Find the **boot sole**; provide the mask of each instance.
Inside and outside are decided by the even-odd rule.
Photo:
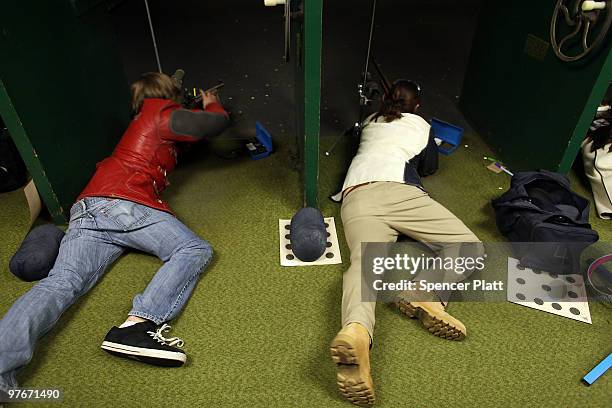
[[[124,345],[112,342],[104,341],[102,344],[101,348],[112,355],[119,357],[136,360],[146,363],[159,366],[168,367],[179,367],[184,365],[186,361],[186,355],[182,353],[142,348]]]
[[[340,392],[347,400],[356,405],[361,406],[372,406],[375,402],[374,391],[371,378],[369,380],[362,378],[360,371],[360,363],[359,358],[355,349],[348,338],[341,338],[344,336],[337,336],[332,342],[330,349],[332,361],[337,365],[337,382]]]
[[[434,336],[449,340],[460,341],[466,337],[466,331],[462,324],[451,316],[447,314],[442,316],[427,308],[417,302],[411,302],[404,300],[399,300],[395,302],[400,311],[407,316],[411,318],[415,318],[419,319],[425,328]]]

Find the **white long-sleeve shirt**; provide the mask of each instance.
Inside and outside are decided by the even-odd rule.
[[[367,118],[361,134],[361,139],[358,151],[351,163],[341,191],[331,198],[336,201],[341,201],[343,191],[350,187],[369,182],[380,181],[386,181],[404,183],[404,172],[406,163],[426,148],[429,138],[430,126],[423,118],[415,114],[403,113],[401,118],[388,123],[384,121],[384,117],[379,117],[376,121],[372,121],[374,114]]]
[[[599,217],[605,219],[612,219],[612,152],[609,151],[612,144],[608,144],[603,147],[593,152],[591,151],[592,141],[586,138],[582,145],[584,168],[586,174],[590,182],[594,198],[596,210]]]

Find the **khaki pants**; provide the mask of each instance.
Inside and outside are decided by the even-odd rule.
[[[430,246],[442,257],[459,255],[459,243],[480,242],[476,236],[453,214],[418,187],[394,182],[377,182],[362,186],[349,193],[343,201],[341,212],[346,240],[350,250],[350,266],[343,276],[342,322],[343,326],[354,322],[362,324],[372,336],[375,322],[375,302],[362,302],[361,281],[361,242],[395,242],[400,233],[418,241],[426,243],[449,243]],[[474,253],[468,256],[481,256],[484,252],[483,245],[477,244]],[[456,280],[464,279],[466,275]]]

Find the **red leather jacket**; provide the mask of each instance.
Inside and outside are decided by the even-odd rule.
[[[94,175],[76,200],[93,196],[119,198],[139,203],[163,211],[172,212],[167,203],[161,199],[160,195],[168,185],[167,175],[175,168],[177,158],[176,142],[197,142],[205,135],[193,130],[194,126],[187,126],[188,130],[178,133],[173,123],[173,113],[178,110],[182,113],[191,113],[196,111],[187,111],[175,102],[164,99],[145,99],[141,111],[132,121],[111,156],[98,163]],[[219,103],[207,104],[205,111],[217,115],[223,115],[224,120],[228,115]]]

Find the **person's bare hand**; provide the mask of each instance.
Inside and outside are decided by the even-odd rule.
[[[210,92],[205,92],[201,90],[202,102],[203,108],[205,109],[208,104],[213,103],[218,103],[219,101],[216,93]]]

